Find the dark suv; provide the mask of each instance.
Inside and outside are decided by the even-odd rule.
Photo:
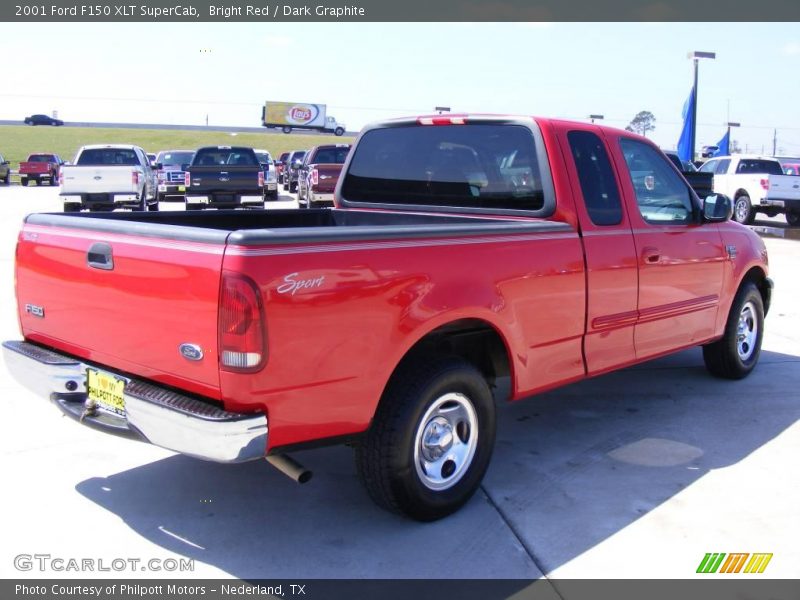
[[[298,184],[298,172],[307,151],[303,150],[304,151],[295,151],[291,152],[285,163],[283,170],[283,189],[292,192],[296,192]]]
[[[34,126],[38,125],[42,125],[61,126],[65,124],[62,120],[50,117],[46,115],[40,114],[36,114],[27,117],[23,120],[25,124]]]

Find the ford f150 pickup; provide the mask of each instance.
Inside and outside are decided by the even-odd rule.
[[[87,208],[92,211],[106,211],[118,208],[129,208],[140,211],[148,210],[158,211],[156,176],[145,153],[140,147],[129,145],[92,145],[83,147],[78,151],[72,165],[65,165],[61,167],[59,176],[61,188],[60,195],[64,203],[64,212],[76,212]]]
[[[23,186],[27,186],[31,180],[40,186],[42,182],[47,182],[50,186],[58,185],[60,169],[64,162],[59,155],[55,154],[35,153],[28,156],[27,161],[21,162],[18,171],[20,181]]]
[[[661,151],[644,137],[597,125],[539,118],[451,115],[396,120],[367,127],[355,142],[338,185],[335,209],[200,213],[33,214],[27,217],[18,239],[15,273],[21,340],[4,342],[5,362],[18,380],[85,425],[208,460],[234,462],[263,458],[302,482],[309,473],[288,457],[292,449],[347,441],[355,446],[357,471],[370,496],[382,506],[420,520],[435,520],[460,508],[477,489],[489,463],[495,439],[495,399],[516,399],[700,344],[710,373],[735,380],[747,376],[757,364],[772,287],[764,244],[754,232],[730,220],[731,199],[719,194],[700,200]]]
[[[762,212],[771,217],[784,213],[788,224],[792,226],[800,225],[800,180],[784,173],[780,163],[776,158],[751,155],[736,155],[732,156],[715,157],[703,164],[699,171],[713,174],[714,191],[727,195],[733,199],[734,205],[733,219],[744,224],[752,223],[757,213]]]
[[[216,146],[197,149],[191,164],[186,168],[185,181],[186,210],[200,210],[206,208],[230,208],[241,207],[264,208],[265,180],[264,172],[252,148],[242,147]]]
[[[152,162],[157,165],[158,201],[177,201],[184,202],[185,186],[185,170],[191,162],[194,154],[193,150],[169,150],[160,151]]]
[[[351,147],[349,144],[328,145],[317,146],[309,150],[305,156],[298,172],[298,201],[300,207],[311,208],[318,206],[332,206],[334,202],[334,192],[341,171]]]

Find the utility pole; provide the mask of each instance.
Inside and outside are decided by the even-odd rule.
[[[777,129],[774,129],[773,139],[773,143],[772,156],[776,155],[777,135]]]

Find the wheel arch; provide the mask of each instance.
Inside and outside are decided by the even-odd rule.
[[[514,382],[513,364],[508,341],[498,328],[488,320],[478,317],[464,317],[453,319],[430,328],[421,334],[410,344],[396,361],[384,388],[384,392],[390,386],[393,379],[408,363],[423,359],[427,356],[448,355],[461,357],[474,366],[482,373],[497,399],[498,389],[502,395],[513,392]],[[498,388],[498,380],[509,378],[509,391]]]
[[[761,295],[764,308],[764,316],[768,313],[771,301],[772,285],[771,281],[767,276],[766,272],[759,266],[751,266],[744,274],[739,282],[737,290],[747,283],[753,283],[756,287]]]

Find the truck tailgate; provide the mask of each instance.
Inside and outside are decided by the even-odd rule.
[[[783,175],[768,175],[769,186],[766,197],[769,199],[780,200],[800,200],[800,178],[795,176]]]
[[[72,165],[62,167],[63,182],[60,194],[82,193],[130,192],[135,194],[138,190],[138,184],[134,182],[134,173],[138,173],[139,178],[144,177],[141,168],[136,166],[81,166]]]
[[[321,163],[310,166],[317,171],[317,182],[314,186],[314,190],[319,193],[333,193],[339,178],[343,165],[331,163]]]
[[[190,185],[185,191],[190,194],[205,193],[217,194],[229,192],[234,193],[250,190],[254,193],[259,189],[259,173],[262,169],[258,166],[190,166],[187,170],[190,174]]]
[[[19,173],[22,174],[45,174],[49,173],[50,168],[50,164],[45,162],[20,162]]]
[[[92,229],[92,219],[68,220],[56,215],[39,214],[29,216],[18,239],[16,275],[19,318],[24,338],[109,367],[214,398],[219,398],[219,380],[217,360],[217,312],[224,240],[199,240],[159,237],[159,227],[169,230],[169,226],[150,224],[131,235]]]

